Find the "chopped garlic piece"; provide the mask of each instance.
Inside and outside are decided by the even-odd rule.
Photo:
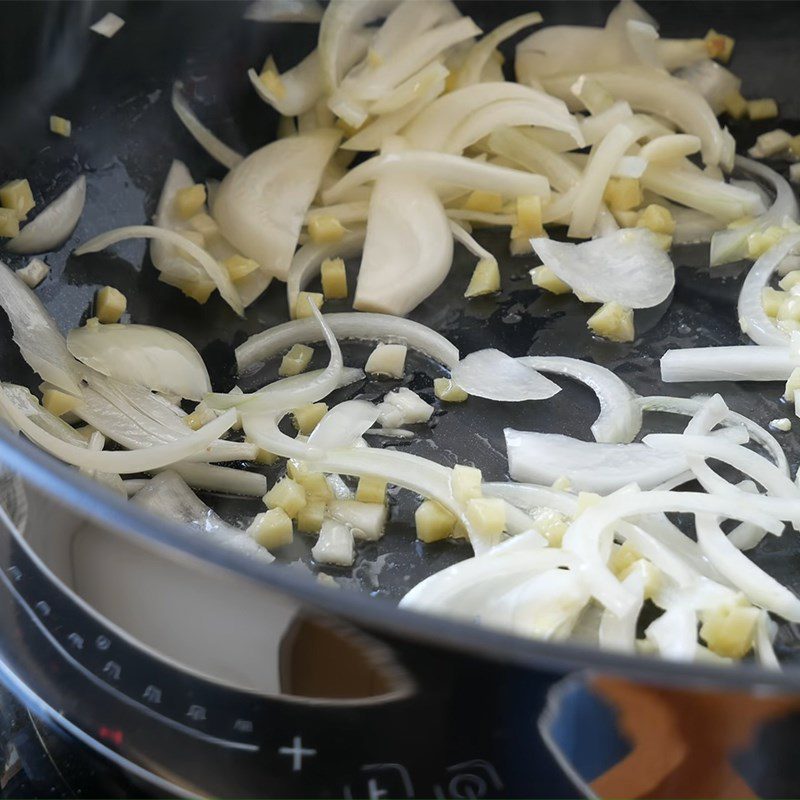
[[[187,220],[201,212],[206,201],[206,188],[204,184],[196,184],[192,186],[180,189],[176,192],[175,201],[175,210],[182,219]]]
[[[268,69],[260,74],[259,78],[264,87],[277,99],[280,100],[284,98],[286,94],[285,86],[277,72],[273,69]]]
[[[205,304],[211,295],[216,289],[215,283],[208,281],[176,281],[174,285],[186,296],[194,300],[200,304]]]
[[[671,235],[674,233],[676,225],[674,218],[668,208],[655,204],[651,204],[638,214],[637,226],[647,228],[655,233]]]
[[[283,477],[266,494],[263,499],[268,508],[282,508],[290,518],[294,518],[301,509],[305,506],[307,501],[305,489],[298,483],[289,477]]]
[[[341,566],[351,566],[354,560],[354,545],[353,534],[347,526],[334,520],[326,518],[322,523],[318,540],[311,552],[314,559],[319,563],[329,564]]]
[[[795,397],[795,393],[800,389],[800,367],[798,367],[793,369],[785,385],[784,396],[786,400],[791,400]]]
[[[383,428],[397,428],[407,425],[427,422],[433,414],[434,408],[411,390],[403,386],[385,395],[383,402],[378,407],[379,411],[378,422]]]
[[[271,465],[277,462],[280,457],[262,448],[259,448],[255,460],[256,463],[264,465]]]
[[[779,291],[771,287],[765,287],[762,291],[762,305],[766,314],[771,317],[777,316],[779,310],[784,300],[788,297],[788,292]]]
[[[96,317],[100,322],[105,324],[118,322],[125,311],[127,306],[127,300],[125,295],[115,288],[111,286],[106,286],[98,291],[96,301]]]
[[[366,373],[377,375],[382,375],[394,378],[403,378],[407,349],[406,345],[379,343],[370,355],[364,368]]]
[[[320,293],[300,291],[295,302],[294,316],[297,320],[313,316],[309,304],[312,303],[320,310],[323,305],[323,295]]]
[[[645,599],[651,599],[660,589],[663,583],[661,571],[648,560],[642,558],[635,561],[625,569],[620,572],[618,576],[619,580],[624,581],[631,573],[638,572],[643,586]]]
[[[672,243],[672,236],[668,234],[662,233],[655,233],[653,234],[656,246],[657,246],[662,250],[666,252],[670,250]]]
[[[71,121],[61,117],[53,115],[51,115],[49,119],[49,127],[50,131],[65,138],[69,138],[71,135]]]
[[[277,507],[256,515],[253,521],[246,531],[258,544],[270,550],[289,544],[293,541],[293,528],[292,521],[283,508]]]
[[[297,375],[303,372],[309,364],[313,355],[313,349],[306,345],[297,343],[293,345],[287,353],[282,358],[278,373],[281,377],[288,377]]]
[[[193,412],[184,417],[184,423],[193,430],[198,430],[216,419],[216,414],[203,402],[198,403]]]
[[[29,183],[27,179],[18,179],[6,183],[0,187],[0,205],[4,208],[15,210],[18,220],[24,220],[28,212],[35,207],[35,203]]]
[[[779,306],[776,316],[778,320],[792,320],[800,322],[800,296],[793,294],[787,294]]]
[[[188,221],[189,226],[195,231],[203,235],[205,241],[210,241],[220,233],[217,223],[208,213],[200,212],[191,217]]]
[[[714,59],[723,63],[728,63],[731,57],[735,42],[735,40],[729,36],[717,33],[714,29],[710,29],[705,36],[705,42],[709,58]]]
[[[235,254],[221,262],[227,270],[232,281],[237,282],[259,269],[259,264],[255,261],[239,254]]]
[[[330,517],[348,525],[352,531],[354,537],[361,540],[374,541],[383,536],[388,510],[384,503],[367,503],[354,500],[344,499],[342,500],[333,500],[328,504],[327,513]]]
[[[761,611],[751,606],[725,606],[712,611],[708,611],[703,614],[703,622],[700,628],[700,635],[705,641],[710,650],[720,656],[739,659],[745,656],[752,648],[757,625]]]
[[[560,279],[549,267],[543,265],[531,269],[529,273],[531,278],[532,284],[549,292],[555,294],[564,294],[572,292],[570,286]]]
[[[777,117],[779,112],[777,102],[772,98],[755,99],[747,102],[747,109],[749,118],[753,120],[762,120]]]
[[[387,482],[383,479],[372,476],[363,476],[359,478],[355,496],[357,501],[364,503],[377,503],[381,504],[385,503],[387,487]]]
[[[448,538],[453,532],[456,521],[456,517],[447,509],[436,501],[425,499],[415,511],[415,518],[416,536],[421,542],[429,543]]]
[[[789,432],[792,428],[792,423],[790,419],[785,417],[781,418],[773,419],[769,424],[770,428],[784,432]]]
[[[445,402],[463,402],[468,398],[468,394],[450,378],[434,378],[434,393],[437,398]]]
[[[750,234],[747,238],[748,256],[753,259],[757,259],[785,237],[787,233],[786,229],[776,226],[771,226],[762,232],[757,231]]]
[[[289,476],[304,488],[306,493],[307,498],[314,498],[326,501],[332,498],[333,494],[327,481],[324,473],[309,469],[307,464],[292,459],[287,464],[287,472]]]
[[[642,558],[641,554],[630,542],[626,541],[621,545],[614,547],[608,561],[608,567],[615,576],[619,577],[621,573],[626,571],[638,560]]]
[[[125,20],[112,12],[108,12],[98,21],[90,26],[90,30],[107,38],[112,38],[125,24]]]
[[[492,546],[499,542],[506,525],[506,514],[504,501],[499,498],[488,498],[481,497],[468,500],[465,513],[470,524],[474,535],[479,539]]]
[[[501,213],[503,206],[503,199],[500,194],[492,192],[476,190],[470,193],[463,206],[466,209],[479,212],[488,213]]]
[[[463,297],[470,298],[494,293],[500,290],[500,274],[497,261],[493,258],[491,259],[485,258],[480,260],[476,266],[467,288]]]
[[[528,239],[545,235],[542,219],[542,207],[541,198],[535,195],[519,196],[516,201],[516,223],[511,232],[512,239],[521,238]]]
[[[760,135],[756,138],[756,144],[748,150],[748,154],[752,157],[757,158],[766,158],[788,149],[793,137],[786,131],[782,129],[776,129]]]
[[[48,388],[43,391],[42,403],[43,407],[51,413],[60,417],[74,410],[80,404],[80,399],[55,388]]]
[[[613,211],[624,211],[633,209],[641,205],[643,197],[640,183],[638,179],[630,178],[610,178],[607,184],[604,192],[603,199]]]
[[[785,291],[789,291],[800,283],[800,270],[792,270],[785,275],[779,282],[779,286]]]
[[[335,259],[326,259],[322,262],[321,269],[321,278],[323,293],[325,299],[345,299],[348,295],[347,278],[344,260],[340,258]]]
[[[292,415],[294,424],[300,434],[305,435],[309,435],[314,429],[328,410],[327,404],[321,402],[302,406],[293,410]]]
[[[566,516],[561,513],[549,508],[540,508],[533,512],[534,529],[547,539],[549,546],[554,547],[560,547],[564,536],[570,524],[570,520]]]
[[[318,583],[327,587],[334,589],[338,589],[339,585],[336,581],[332,576],[325,573],[318,573],[316,579]]]
[[[339,242],[347,231],[337,219],[329,215],[317,215],[310,218],[308,225],[308,232],[312,241],[319,244]]]
[[[613,210],[612,213],[615,219],[620,226],[620,227],[627,228],[636,227],[639,219],[639,213],[634,210],[621,211],[619,210]]]
[[[0,237],[7,237],[12,238],[18,235],[20,230],[18,216],[16,210],[5,208],[0,208]]]
[[[326,505],[323,500],[313,498],[308,500],[306,505],[297,513],[297,525],[298,531],[305,533],[319,533],[325,515]]]
[[[462,505],[466,503],[470,500],[482,497],[482,474],[480,469],[463,465],[457,465],[453,467],[451,478],[451,490],[456,502]]]
[[[617,342],[629,342],[634,340],[635,332],[634,328],[633,311],[620,305],[614,301],[602,305],[587,321],[588,327],[599,336]]]
[[[725,111],[734,119],[741,119],[748,113],[748,103],[738,90],[734,90],[724,99],[723,103]]]
[[[39,285],[45,279],[49,273],[49,266],[44,262],[39,259],[33,258],[24,268],[17,270],[16,275],[32,289]]]

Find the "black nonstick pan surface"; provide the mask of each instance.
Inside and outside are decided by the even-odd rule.
[[[226,391],[236,383],[233,349],[248,336],[286,319],[285,287],[276,281],[241,321],[216,294],[204,307],[158,281],[144,241],[126,242],[105,252],[76,258],[70,254],[79,243],[112,227],[149,222],[172,158],[184,160],[197,180],[224,174],[190,137],[169,107],[170,87],[179,78],[199,117],[226,143],[245,154],[273,139],[277,117],[252,91],[245,72],[271,52],[282,69],[294,64],[316,44],[317,25],[252,22],[242,19],[246,5],[237,2],[59,3],[6,2],[0,34],[0,182],[27,176],[40,208],[83,172],[89,181],[86,208],[74,234],[58,252],[45,256],[52,272],[36,291],[65,332],[89,317],[96,288],[110,283],[128,296],[128,320],[167,327],[191,339],[206,360],[216,390]],[[774,417],[793,416],[776,384],[660,384],[658,358],[669,348],[745,342],[736,323],[735,305],[745,265],[708,270],[706,248],[676,248],[677,285],[670,303],[636,314],[637,341],[622,346],[593,338],[585,327],[589,311],[570,296],[553,296],[531,287],[527,271],[538,263],[534,257],[509,258],[506,232],[478,231],[477,238],[500,258],[503,295],[466,302],[462,295],[475,261],[458,246],[449,279],[410,316],[449,337],[463,353],[494,346],[512,355],[570,355],[608,366],[641,394],[693,394],[720,391],[733,409],[766,426]],[[3,433],[1,457],[27,475],[135,535],[161,540],[351,615],[451,644],[521,659],[572,659],[632,665],[626,659],[569,645],[546,645],[393,611],[393,606],[415,582],[472,553],[465,543],[420,544],[413,534],[415,498],[404,492],[393,496],[390,529],[380,542],[361,544],[353,569],[323,568],[347,590],[331,594],[312,582],[311,537],[298,536],[282,568],[247,565],[170,526],[125,508],[105,491]],[[733,67],[749,97],[774,96],[781,104],[782,120],[730,125],[742,153],[761,132],[780,126],[799,133],[800,5],[787,3],[654,3],[644,4],[661,23],[663,36],[702,36],[712,27],[737,38]],[[503,427],[565,433],[586,438],[597,411],[593,394],[566,381],[562,392],[549,402],[500,404],[472,398],[462,406],[438,409],[430,424],[408,445],[390,439],[373,443],[401,447],[445,464],[474,463],[489,481],[507,477]],[[547,23],[603,24],[610,3],[531,3],[494,1],[462,4],[484,29],[536,7]],[[768,538],[751,554],[759,564],[795,591],[800,591],[800,549],[796,532]],[[38,379],[21,360],[4,316],[0,321],[1,379],[37,387]],[[439,368],[417,355],[410,355],[405,384],[433,403],[432,380]],[[233,523],[256,513],[255,504],[206,495],[202,498]],[[126,26],[110,41],[91,33],[88,26],[109,10],[125,18]],[[782,627],[775,646],[787,662],[800,662],[800,637],[792,625]],[[398,383],[369,381],[342,390],[342,398],[362,395],[375,399]],[[72,120],[72,138],[58,138],[47,130],[50,113]],[[345,363],[363,365],[370,346],[344,343]],[[274,376],[277,364],[272,362],[240,384],[247,390]],[[795,432],[780,435],[794,470],[800,454]],[[652,414],[648,427],[678,431],[681,421]],[[5,259],[14,269],[25,265],[27,258],[9,255]],[[724,675],[753,676],[755,668],[745,666]],[[326,304],[326,310],[348,310],[347,301]],[[665,667],[641,659],[635,666],[659,670]],[[793,667],[777,680],[797,682]],[[347,264],[353,286],[358,261]],[[786,174],[788,163],[771,164]]]

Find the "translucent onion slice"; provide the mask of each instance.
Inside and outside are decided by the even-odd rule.
[[[227,271],[205,250],[178,232],[151,226],[140,225],[117,228],[94,237],[76,249],[73,253],[77,256],[100,251],[116,243],[134,238],[159,239],[164,242],[178,247],[195,259],[218,289],[222,297],[239,316],[244,316],[244,308],[238,293]]]
[[[622,652],[632,653],[636,652],[636,639],[638,619],[644,602],[644,581],[640,572],[634,569],[628,575],[622,582],[624,589],[636,599],[625,614],[618,616],[605,609],[602,613],[599,631],[599,645],[606,649]]]
[[[243,254],[257,262],[263,270],[283,280],[287,277],[305,215],[319,187],[323,171],[341,138],[340,132],[328,129],[322,129],[312,133],[275,141],[253,153],[225,177],[218,190],[212,212],[227,240]]]
[[[496,349],[486,349],[469,354],[451,368],[451,376],[454,382],[470,395],[503,402],[518,402],[528,400],[539,400],[551,397],[560,391],[560,387],[531,368]]]
[[[639,156],[648,161],[667,161],[684,158],[699,152],[701,143],[698,137],[688,134],[672,134],[664,136],[660,136],[644,144],[639,152]]]
[[[787,255],[794,251],[800,244],[800,233],[788,235],[762,255],[754,264],[748,273],[740,291],[737,310],[741,329],[756,344],[768,346],[785,346],[790,340],[789,334],[777,327],[765,311],[762,302],[762,291],[768,284],[773,274]]]
[[[192,488],[248,497],[262,497],[267,491],[267,478],[262,474],[208,464],[183,462],[171,465],[170,469],[180,475]]]
[[[423,180],[416,176],[388,173],[375,182],[370,202],[366,234],[353,307],[360,310],[405,316],[438,288],[450,270],[453,254],[453,241],[448,219],[437,195]]]
[[[787,346],[764,346],[756,349],[751,345],[692,348],[669,350],[661,357],[661,377],[664,382],[727,381],[786,381],[796,365]]]
[[[212,510],[201,501],[178,474],[170,469],[157,475],[146,483],[144,487],[133,496],[132,502],[163,518],[189,526],[202,535],[222,546],[238,552],[246,557],[259,560],[267,563],[273,560],[271,554],[246,533],[228,525]]]
[[[657,619],[649,625],[645,632],[645,637],[656,646],[659,654],[665,659],[688,662],[696,658],[698,649],[697,634],[697,613],[690,605],[680,602],[673,604]]]
[[[596,302],[615,301],[628,308],[648,308],[663,302],[674,288],[674,267],[668,255],[658,246],[655,236],[646,229],[622,229],[615,233],[595,240],[579,244],[554,241],[548,238],[534,238],[531,243],[536,254],[558,277],[569,285],[581,300]]]
[[[514,480],[527,483],[550,484],[565,476],[575,489],[607,494],[635,482],[643,489],[648,489],[687,470],[686,457],[678,453],[656,452],[642,443],[614,444],[581,441],[564,435],[518,431],[506,428],[505,433],[510,475]]]
[[[319,51],[314,50],[294,67],[279,75],[281,90],[278,94],[272,91],[260,78],[257,72],[252,68],[248,70],[248,76],[254,88],[262,100],[274,108],[281,114],[288,117],[298,116],[312,108],[323,94],[324,82],[320,67]]]
[[[378,417],[379,411],[378,407],[364,400],[351,400],[339,404],[326,413],[310,435],[308,439],[308,446],[317,448],[321,451],[350,447],[354,445],[375,423]]]
[[[735,586],[743,592],[752,602],[793,622],[800,622],[800,599],[789,590],[757,566],[730,542],[719,526],[717,517],[711,514],[696,514],[696,525],[698,542],[704,553],[719,571]]]
[[[198,401],[211,390],[211,383],[204,362],[193,345],[180,335],[162,328],[132,324],[107,324],[95,326],[84,326],[70,331],[67,337],[67,348],[74,357],[96,371],[121,381],[141,385],[151,390]]]
[[[521,363],[541,372],[563,375],[585,384],[595,393],[600,404],[600,414],[591,428],[595,441],[611,443],[629,443],[638,434],[642,424],[642,413],[635,394],[628,385],[607,368],[578,359],[563,357],[541,357],[533,356],[516,359]]]
[[[459,360],[458,349],[445,338],[428,327],[408,319],[398,318],[390,315],[362,313],[324,314],[325,322],[338,339],[376,340],[406,344],[410,348],[417,350],[448,368],[452,368]],[[278,325],[252,336],[236,349],[236,359],[240,373],[252,366],[280,354],[296,343],[311,343],[321,341],[324,337],[317,323],[311,319],[300,319]]]
[[[550,487],[530,484],[512,483],[500,483],[489,482],[481,484],[483,493],[488,496],[499,497],[529,513],[539,508],[550,508],[570,517],[574,516],[578,510],[578,503],[576,495]]]
[[[323,201],[328,204],[340,202],[346,198],[349,192],[363,184],[376,181],[380,176],[391,172],[417,176],[429,180],[472,189],[495,192],[514,197],[522,195],[537,195],[545,199],[550,195],[549,183],[544,177],[506,168],[478,162],[474,160],[451,154],[409,150],[376,156],[353,168],[331,188],[323,192]]]
[[[727,98],[741,89],[741,79],[720,64],[708,58],[703,58],[677,71],[676,77],[687,82],[697,90],[707,101],[715,114],[720,114],[724,111]]]
[[[12,327],[13,339],[26,363],[46,381],[72,395],[80,395],[75,361],[69,353],[64,340],[54,321],[34,292],[0,260],[0,305],[7,315]]]
[[[434,61],[407,79],[386,96],[377,100],[370,105],[370,114],[384,117],[407,107],[429,94],[431,87],[441,85],[447,78],[450,70],[438,61]],[[442,92],[438,92],[434,97]]]
[[[338,242],[328,243],[320,243],[308,242],[298,249],[294,256],[286,280],[287,298],[289,310],[294,308],[299,294],[319,273],[323,260],[339,257],[346,259],[354,256],[362,251],[366,232],[364,228],[358,228],[352,230],[348,230]]]
[[[182,92],[182,86],[181,82],[176,82],[173,87],[171,101],[173,109],[187,130],[203,149],[213,158],[228,169],[232,169],[243,160],[243,156],[225,144],[214,135],[207,127],[202,124],[189,105]]]
[[[77,447],[86,447],[88,442],[69,425],[43,407],[26,387],[3,382],[2,389],[10,401],[23,413],[35,423],[51,434]]]
[[[460,88],[480,82],[484,68],[498,45],[525,29],[542,23],[542,16],[537,12],[531,12],[511,19],[499,25],[490,32],[483,36],[481,40],[471,47],[457,73],[456,87]]]
[[[47,252],[55,250],[67,240],[74,230],[84,209],[86,196],[86,179],[81,175],[68,189],[45,208],[12,239],[6,242],[5,247],[8,251],[19,254],[30,254]]]
[[[186,459],[201,452],[235,424],[237,415],[232,409],[199,430],[180,440],[139,450],[119,452],[95,452],[67,443],[41,428],[33,422],[12,403],[4,392],[0,392],[0,405],[16,427],[28,438],[45,450],[65,462],[83,468],[122,474],[152,471]]]

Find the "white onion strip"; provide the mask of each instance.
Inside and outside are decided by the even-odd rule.
[[[199,120],[187,102],[182,92],[182,86],[179,82],[173,85],[171,99],[172,107],[183,124],[192,136],[209,155],[230,170],[243,160],[243,156],[222,142],[205,126]]]
[[[235,495],[253,497],[262,497],[267,491],[267,477],[259,473],[208,464],[182,462],[173,464],[169,467],[182,477],[192,488]]]
[[[154,226],[138,225],[117,228],[94,237],[77,248],[73,253],[78,256],[100,251],[114,244],[133,238],[144,238],[160,240],[180,248],[197,261],[217,287],[222,297],[240,317],[244,317],[244,308],[238,293],[228,273],[207,251],[176,231],[159,228]]]
[[[765,346],[758,348],[748,345],[669,349],[661,358],[661,377],[664,382],[769,381],[787,381],[796,364],[787,346]]]
[[[515,402],[546,399],[561,391],[560,387],[528,366],[496,349],[486,349],[469,354],[451,368],[451,378],[468,394],[492,400],[506,402]]]
[[[12,253],[29,254],[47,252],[56,249],[67,240],[74,230],[84,209],[86,196],[86,179],[81,175],[70,187],[37,215],[31,222],[27,224],[17,236],[7,242],[5,248]]]
[[[453,367],[459,360],[458,349],[445,338],[429,328],[411,320],[382,314],[345,312],[324,315],[325,322],[338,339],[376,340],[403,343],[449,368]],[[315,320],[308,318],[284,323],[252,336],[236,349],[236,359],[240,373],[253,365],[267,360],[283,352],[296,343],[313,343],[324,339],[321,330]]]

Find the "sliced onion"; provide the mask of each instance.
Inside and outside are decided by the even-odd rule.
[[[285,281],[290,267],[305,215],[319,187],[323,171],[340,139],[341,133],[327,128],[312,133],[275,141],[256,151],[230,172],[221,183],[212,212],[224,235],[240,252],[256,261],[264,271]]]
[[[210,130],[201,123],[189,105],[182,92],[182,85],[178,82],[173,85],[171,100],[173,109],[190,134],[210,156],[228,169],[232,169],[244,160],[241,155],[218,139]]]
[[[279,95],[271,91],[262,81],[254,69],[248,69],[248,76],[251,83],[262,100],[274,108],[281,114],[288,117],[297,116],[312,108],[323,94],[324,83],[320,68],[320,60],[318,51],[314,50],[294,67],[279,75],[282,90]]]
[[[456,384],[469,394],[487,399],[506,402],[516,402],[528,400],[539,400],[551,397],[560,391],[560,387],[531,368],[496,349],[486,349],[469,354],[451,368],[451,377]]]
[[[228,494],[252,497],[262,497],[267,491],[267,483],[266,476],[258,473],[201,463],[183,463],[174,463],[170,469],[178,474],[192,487],[197,489],[220,492]]]
[[[607,368],[578,359],[562,357],[538,357],[534,356],[516,359],[525,365],[541,372],[563,375],[585,384],[597,395],[601,411],[591,428],[596,442],[619,443],[631,442],[641,429],[642,419],[641,409],[636,401],[636,395],[628,385]]]
[[[645,490],[686,470],[688,465],[685,456],[675,453],[656,452],[642,443],[614,444],[580,441],[564,435],[517,431],[507,427],[505,435],[509,464],[509,473],[514,480],[529,483],[551,484],[559,478],[566,477],[576,489],[606,494],[634,482]]]
[[[639,153],[640,157],[648,161],[667,161],[684,158],[699,152],[701,143],[698,137],[688,134],[672,134],[655,138],[643,145]]]
[[[509,82],[489,82],[466,87],[444,95],[423,110],[404,131],[404,135],[415,149],[445,150],[456,129],[472,115],[493,104],[506,101],[519,101],[539,110],[541,115],[539,125],[567,133],[572,141],[580,147],[583,143],[583,137],[574,118],[570,115],[563,102],[539,90]]]
[[[659,247],[653,234],[646,229],[623,229],[613,234],[596,240],[579,244],[559,242],[546,238],[532,239],[533,249],[542,261],[582,299],[595,302],[615,301],[629,308],[648,308],[663,302],[674,288],[674,268],[668,255]]]
[[[0,405],[16,427],[29,439],[61,460],[79,467],[113,473],[126,474],[151,471],[191,457],[202,451],[234,425],[236,421],[236,412],[231,410],[199,430],[180,440],[137,450],[121,452],[92,452],[65,442],[39,427],[15,406],[3,391],[0,395]]]
[[[189,526],[208,538],[222,546],[236,551],[249,558],[269,562],[274,559],[267,550],[259,545],[247,533],[228,525],[212,510],[201,501],[178,474],[170,469],[155,476],[132,498],[132,502],[148,510],[161,517]]]
[[[324,11],[317,0],[276,0],[253,0],[248,6],[243,15],[243,19],[256,22],[320,23]]]
[[[23,413],[35,423],[51,434],[77,447],[87,447],[87,441],[69,425],[43,407],[27,388],[15,384],[3,383],[2,390],[10,401]]]
[[[454,239],[461,244],[473,255],[482,260],[496,261],[495,257],[487,250],[480,245],[461,225],[452,221],[450,223],[450,229]]]
[[[375,340],[402,343],[421,352],[446,367],[451,368],[459,361],[458,349],[444,337],[427,327],[411,320],[399,318],[390,315],[361,313],[324,314],[325,321],[338,339]],[[300,319],[275,326],[261,333],[252,336],[236,349],[236,360],[240,372],[281,353],[296,343],[309,343],[321,341],[324,337],[316,322],[311,319]]]
[[[679,70],[676,76],[692,85],[707,101],[715,114],[720,114],[724,111],[727,98],[741,89],[741,79],[720,64],[708,58],[703,58]]]
[[[512,483],[495,483],[489,482],[482,484],[482,490],[485,495],[501,498],[530,513],[538,508],[551,508],[569,517],[575,516],[578,510],[577,496],[551,487],[528,484]]]
[[[750,345],[739,346],[691,348],[669,350],[661,357],[661,377],[664,382],[723,381],[786,381],[796,365],[787,346],[767,346],[756,348]]]
[[[511,19],[499,25],[470,48],[457,73],[456,87],[460,88],[480,82],[484,67],[491,58],[492,54],[499,44],[528,27],[540,24],[543,17],[537,12],[531,12]]]
[[[656,645],[659,653],[663,658],[675,661],[691,661],[695,659],[698,651],[697,632],[697,613],[691,606],[685,603],[679,602],[672,605],[657,619],[649,625],[645,632],[646,637]]]
[[[754,603],[785,618],[792,622],[800,622],[800,599],[757,566],[731,543],[720,528],[716,517],[711,514],[696,514],[696,525],[698,542],[704,553],[716,568]]]
[[[364,435],[375,423],[378,417],[378,407],[364,400],[350,400],[339,404],[326,413],[309,436],[308,447],[315,447],[322,451],[341,448],[350,447]]]
[[[68,239],[76,227],[84,208],[86,196],[86,179],[81,175],[70,187],[37,215],[34,220],[27,224],[17,236],[5,243],[5,248],[11,252],[21,254],[41,253],[55,250]]]
[[[64,340],[54,321],[34,292],[0,260],[0,305],[7,315],[12,327],[13,337],[25,362],[46,381],[72,395],[80,396],[75,361],[69,353]]]
[[[365,236],[365,228],[359,228],[346,232],[338,242],[330,243],[320,243],[308,242],[298,249],[293,258],[286,280],[288,308],[293,309],[295,305],[299,294],[313,279],[319,272],[322,263],[325,259],[340,257],[346,259],[358,254],[362,250]]]
[[[453,253],[453,242],[448,219],[436,193],[418,177],[389,173],[378,178],[374,186],[370,202],[366,235],[353,307],[360,310],[405,316],[438,288],[450,270]]]
[[[67,348],[75,358],[98,372],[124,382],[139,384],[151,390],[198,401],[211,390],[211,383],[203,360],[191,343],[177,334],[162,328],[132,324],[107,324],[95,326],[85,326],[71,330],[67,337]]]
[[[248,441],[253,443],[265,451],[284,458],[291,458],[303,460],[321,456],[320,451],[300,439],[295,439],[285,434],[280,430],[279,425],[288,412],[282,409],[275,411],[260,411],[256,413],[249,413],[245,412],[241,415],[243,430]]]
[[[779,329],[765,312],[762,301],[762,291],[768,284],[773,274],[785,257],[800,245],[800,233],[789,234],[760,257],[749,271],[741,288],[738,304],[738,313],[740,326],[743,332],[757,344],[769,346],[785,346],[790,340],[789,334]]]
[[[176,246],[187,252],[191,257],[197,261],[217,287],[222,297],[239,316],[244,316],[243,305],[236,289],[232,282],[228,273],[209,253],[189,239],[177,232],[156,227],[140,225],[141,226],[128,226],[110,230],[89,240],[75,250],[74,254],[78,256],[99,251],[119,242],[133,238],[159,239],[168,244]]]
[[[352,169],[331,188],[323,192],[323,202],[328,203],[341,202],[354,189],[366,183],[376,181],[381,175],[393,172],[416,175],[431,180],[479,190],[496,192],[510,196],[533,195],[549,198],[550,191],[548,181],[541,176],[479,162],[459,156],[450,154],[408,150],[373,157]]]
[[[738,425],[744,427],[752,440],[756,442],[768,452],[776,465],[785,475],[789,475],[789,465],[782,447],[771,433],[748,418],[735,412],[729,410],[726,417],[726,424],[731,425]],[[702,407],[704,398],[686,398],[655,396],[651,396],[638,399],[643,411],[656,411],[681,414],[690,416],[696,414]]]
[[[602,613],[599,631],[599,643],[603,648],[623,652],[634,653],[636,649],[636,639],[638,619],[644,602],[644,581],[642,575],[634,568],[622,582],[624,589],[636,599],[625,614],[618,616],[605,609]]]

